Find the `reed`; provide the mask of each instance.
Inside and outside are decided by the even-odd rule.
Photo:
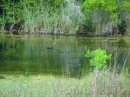
[[[0,30],[2,30],[3,32],[5,25],[6,21],[4,15],[0,17]]]
[[[83,14],[81,13],[80,6],[79,4],[75,4],[75,2],[74,0],[72,1],[68,1],[66,5],[61,4],[59,7],[53,7],[53,9],[52,11],[50,5],[47,4],[47,5],[42,2],[42,1],[39,3],[35,3],[33,8],[31,8],[23,2],[22,3],[24,10],[24,28],[25,32],[32,33],[36,33],[43,34],[41,33],[52,34],[75,34],[78,30],[79,25],[82,23],[83,23]]]

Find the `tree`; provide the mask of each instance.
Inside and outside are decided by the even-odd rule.
[[[120,28],[122,33],[123,28],[124,29],[123,33],[124,32],[123,34],[128,33],[126,34],[130,34],[130,1],[128,0],[117,0],[118,4],[119,16],[120,21],[121,20]]]
[[[104,33],[103,30],[108,23],[111,23],[111,27],[112,26],[115,24],[117,24],[118,16],[117,10],[118,6],[116,5],[116,1],[114,0],[106,0],[108,1],[104,0],[86,0],[83,4],[82,6],[84,14],[85,14],[86,18],[87,21],[91,21],[92,22],[92,26],[94,26],[95,30],[95,34],[98,35],[102,35]]]

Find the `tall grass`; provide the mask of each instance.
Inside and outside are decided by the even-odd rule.
[[[24,18],[24,23],[23,27],[25,31],[25,32],[34,33],[44,33],[63,34],[75,34],[78,29],[80,24],[82,23],[84,18],[82,12],[81,14],[80,5],[78,4],[76,4],[74,0],[73,1],[69,1],[65,2],[68,4],[64,5],[62,4],[59,6],[58,7],[56,6],[53,7],[53,11],[49,4],[45,5],[43,1],[40,1],[40,3],[36,3],[35,2],[34,7],[29,6],[23,2],[22,3],[24,10],[23,16]]]
[[[5,25],[6,21],[4,15],[0,17],[0,30],[4,30]]]
[[[59,3],[59,5],[55,4],[52,4],[50,1],[46,2],[43,0],[39,0],[35,1],[31,0],[27,1],[24,0],[19,2],[8,0],[8,2],[4,2],[2,6],[3,10],[5,10],[5,13],[2,14],[4,15],[0,17],[0,30],[6,30],[6,24],[9,24],[10,27],[9,28],[11,31],[14,27],[16,23],[16,26],[19,22],[21,26],[18,31],[22,33],[26,33],[49,34],[51,33],[56,34],[74,34],[78,31],[79,25],[81,25],[83,23],[84,17],[82,13],[80,8],[80,4],[78,3],[74,0],[66,0],[63,2]]]
[[[126,73],[117,74],[112,72],[108,70],[102,70],[104,71],[99,71],[96,81],[94,81],[94,78],[95,76],[93,72],[84,77],[80,79],[71,78],[61,77],[56,77],[48,75],[49,76],[38,76],[22,77],[24,76],[18,77],[14,77],[6,76],[4,77],[8,79],[0,79],[0,93],[1,97],[42,97],[94,97],[94,94],[92,94],[96,92],[96,96],[95,97],[129,97],[130,89],[129,90],[130,84],[130,79]],[[96,82],[96,87],[94,87],[95,82]],[[97,91],[94,91],[95,90]]]

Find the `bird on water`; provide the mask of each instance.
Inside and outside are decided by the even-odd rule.
[[[47,46],[47,49],[54,49],[54,47],[55,43],[54,42],[51,46]]]

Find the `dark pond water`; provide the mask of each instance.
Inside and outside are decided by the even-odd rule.
[[[84,74],[90,71],[91,71],[91,67],[89,66],[89,62],[87,58],[84,55],[84,51],[85,53],[84,47],[87,46],[90,50],[94,50],[98,48],[105,49],[109,54],[112,53],[112,57],[110,61],[109,60],[108,65],[115,65],[118,70],[119,68],[117,67],[125,66],[129,69],[130,59],[129,61],[130,53],[130,37],[108,37],[110,38],[104,37],[96,37],[92,38],[88,37],[74,37],[76,36],[67,37],[59,36],[61,37],[55,36],[14,36],[0,35],[0,73],[5,74],[43,74],[66,75],[75,76]]]

